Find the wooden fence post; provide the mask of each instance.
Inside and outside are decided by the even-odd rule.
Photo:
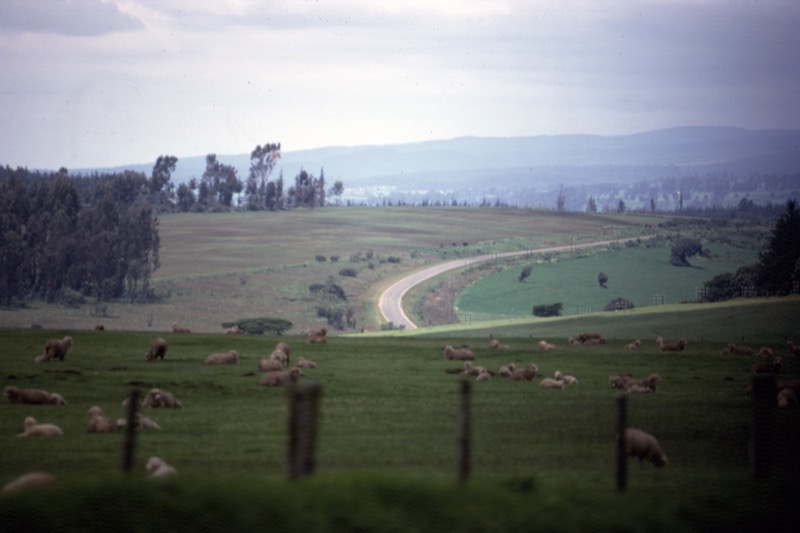
[[[618,491],[623,492],[626,490],[628,457],[626,451],[625,435],[624,435],[627,423],[627,396],[623,394],[617,398],[616,403],[615,431],[616,439],[616,482]]]
[[[128,400],[128,407],[126,415],[126,425],[123,446],[122,469],[125,474],[130,474],[134,462],[136,423],[136,417],[139,401],[140,394],[138,389],[134,388],[130,392]]]
[[[465,483],[468,479],[470,475],[471,459],[470,460],[471,442],[471,383],[465,379],[461,383],[461,407],[459,449],[458,472],[459,483]]]
[[[289,403],[289,431],[288,456],[289,478],[293,481],[313,473],[316,467],[315,454],[321,386],[317,383],[291,385],[288,389]]]
[[[752,381],[753,420],[750,447],[750,457],[753,477],[758,478],[767,478],[773,470],[774,456],[776,409],[776,379],[773,373],[760,373],[753,376]]]

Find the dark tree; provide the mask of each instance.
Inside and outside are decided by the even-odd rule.
[[[564,212],[566,208],[566,196],[563,184],[562,184],[559,189],[556,202],[556,210],[559,212]]]
[[[521,283],[525,281],[532,273],[532,268],[529,264],[528,266],[524,267],[518,277],[518,281]]]
[[[702,244],[698,240],[690,238],[681,238],[672,246],[671,251],[670,263],[675,266],[683,267],[687,267],[692,265],[688,262],[688,258],[703,252]]]
[[[150,179],[148,180],[147,185],[154,204],[161,205],[169,205],[169,201],[173,196],[173,185],[171,181],[171,175],[175,170],[178,159],[177,157],[163,155],[158,157],[153,167]]]
[[[792,292],[793,286],[800,284],[800,272],[799,268],[800,256],[800,213],[795,200],[789,200],[786,205],[786,211],[777,221],[771,232],[768,242],[759,255],[759,268],[758,283],[760,288],[770,293],[785,294]]]
[[[597,211],[597,205],[595,199],[591,196],[590,196],[588,201],[587,208],[587,212],[594,213],[598,212]]]
[[[632,309],[635,307],[633,303],[622,297],[617,297],[607,304],[603,311],[617,311],[621,310]]]
[[[603,288],[607,288],[608,277],[604,272],[600,272],[598,275],[598,281],[599,285]]]
[[[266,200],[267,189],[269,182],[269,177],[280,156],[280,143],[268,143],[262,146],[258,145],[251,153],[250,160],[250,169],[245,190],[248,209],[253,209],[258,210],[268,208]]]

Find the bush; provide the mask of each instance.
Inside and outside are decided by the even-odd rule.
[[[533,315],[539,317],[546,317],[561,316],[562,309],[563,307],[563,303],[552,303],[554,304],[534,305],[532,313]]]
[[[316,255],[315,257],[316,261],[321,262],[326,262],[327,258],[323,255]]]
[[[277,335],[281,335],[292,328],[293,324],[289,321],[284,319],[267,317],[256,317],[243,319],[236,321],[222,323],[222,327],[226,329],[236,325],[245,334],[259,335],[269,333]]]
[[[355,269],[351,268],[344,268],[339,271],[339,275],[342,276],[349,277],[353,277],[353,278],[357,277],[357,273]]]

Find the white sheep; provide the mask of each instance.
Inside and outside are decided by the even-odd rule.
[[[51,485],[56,483],[57,479],[55,476],[47,472],[29,472],[15,479],[3,486],[2,493],[5,494],[11,494],[30,488]]]
[[[497,372],[498,376],[507,378],[511,376],[512,372],[517,368],[515,366],[512,362],[507,365],[500,366]]]
[[[475,356],[473,352],[467,348],[460,348],[456,349],[449,345],[444,347],[444,353],[445,357],[449,360],[474,360]]]
[[[661,382],[662,380],[658,374],[652,373],[646,378],[642,379],[629,378],[625,384],[623,391],[628,392],[641,393],[656,392],[657,384]]]
[[[476,376],[476,381],[487,381],[492,379],[492,376],[490,372],[485,369],[481,369],[483,370]]]
[[[519,369],[514,369],[509,377],[510,380],[515,381],[532,381],[536,375],[538,371],[538,366],[534,364],[528,364],[525,368]]]
[[[298,368],[313,369],[317,368],[316,363],[303,357],[299,357],[296,362],[294,366]]]
[[[57,425],[48,423],[38,423],[35,418],[30,416],[25,418],[24,423],[25,431],[17,436],[19,437],[40,436],[63,436],[63,431]]]
[[[300,374],[300,370],[296,368],[293,368],[288,371],[278,371],[265,373],[260,380],[260,384],[266,386],[287,386],[295,383],[298,381]]]
[[[625,437],[625,445],[626,455],[639,458],[641,465],[646,460],[650,461],[657,467],[662,467],[666,465],[668,461],[667,457],[661,449],[657,440],[654,436],[640,429],[634,428],[626,428],[624,433]]]
[[[270,359],[261,359],[258,365],[258,369],[262,372],[282,371],[283,365],[280,360]]]
[[[566,385],[578,384],[578,381],[576,377],[572,375],[566,375],[557,370],[554,375],[554,379],[559,381],[563,381]]]
[[[550,343],[544,340],[540,340],[538,344],[539,349],[540,349],[544,351],[554,351],[560,349],[557,345]]]
[[[564,381],[558,380],[552,378],[546,377],[541,380],[539,384],[540,387],[551,389],[563,389],[565,384]]]
[[[117,422],[105,416],[101,408],[95,405],[88,410],[87,416],[88,420],[86,432],[91,433],[103,433],[114,432],[119,429]]]
[[[177,470],[173,467],[158,457],[150,457],[147,462],[145,467],[152,477],[165,477],[177,474]]]
[[[205,358],[204,364],[238,364],[238,354],[236,350],[231,350],[226,353],[214,353]]]
[[[624,348],[629,351],[634,351],[639,350],[641,345],[641,340],[637,339],[634,341],[626,344]]]

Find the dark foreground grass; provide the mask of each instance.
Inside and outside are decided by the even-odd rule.
[[[767,530],[777,530],[791,517],[782,480],[797,475],[796,445],[796,436],[779,440],[773,477],[761,483],[751,479],[748,449],[752,423],[747,387],[753,358],[722,355],[720,342],[691,338],[686,352],[667,355],[656,351],[651,338],[638,353],[621,349],[641,324],[634,322],[625,336],[600,347],[563,346],[557,353],[536,350],[537,336],[502,337],[510,349],[491,350],[487,338],[333,338],[326,344],[309,344],[300,338],[167,334],[170,347],[165,361],[148,363],[144,358],[152,333],[75,331],[0,330],[2,384],[60,392],[70,403],[66,406],[22,406],[0,401],[0,484],[29,471],[50,471],[60,479],[58,487],[0,498],[0,522],[22,530],[224,530],[402,531],[417,530],[480,531],[616,531],[753,530],[766,514]],[[315,360],[320,368],[307,370],[302,380],[320,383],[323,391],[316,474],[300,483],[286,482],[287,406],[285,391],[260,387],[255,365],[280,339],[290,342],[294,356]],[[536,363],[544,376],[559,370],[578,376],[580,384],[558,392],[498,379],[472,385],[472,477],[464,488],[457,484],[459,376],[444,371],[461,365],[443,359],[442,344],[470,343],[480,364],[494,370],[504,363]],[[628,423],[656,434],[670,460],[663,470],[630,462],[627,492],[618,495],[615,488],[613,422],[617,393],[607,387],[608,375],[624,371],[639,376],[658,371],[664,381],[655,395],[632,395],[628,400]],[[120,472],[122,435],[85,433],[87,409],[98,404],[113,418],[123,416],[122,400],[134,386],[144,390],[156,386],[172,391],[184,404],[183,410],[147,410],[163,430],[138,433],[134,470],[127,481]],[[76,341],[65,362],[33,363],[46,338],[70,333]],[[30,415],[63,428],[62,438],[19,439],[24,417]],[[161,483],[146,478],[144,462],[156,454],[178,468],[178,478]],[[800,376],[800,360],[787,352],[778,329],[763,332],[769,346],[786,359],[785,378]],[[211,367],[201,364],[206,354],[236,348],[241,360],[238,366]],[[799,410],[777,412],[776,425],[783,434],[798,426]],[[591,316],[571,326],[602,331],[605,323]]]

